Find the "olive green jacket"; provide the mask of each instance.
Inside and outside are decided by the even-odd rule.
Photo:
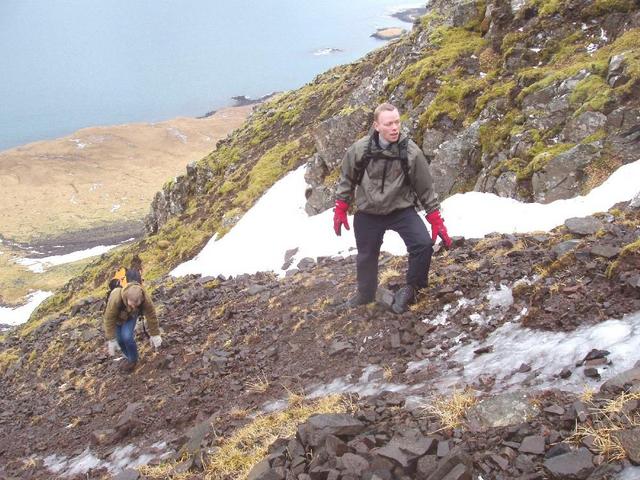
[[[358,211],[374,214],[385,215],[399,209],[421,205],[428,214],[439,208],[438,197],[434,190],[428,163],[419,147],[412,141],[408,139],[407,149],[410,186],[404,180],[404,174],[400,160],[380,158],[374,158],[370,160],[365,171],[360,184],[355,189],[355,204]],[[351,205],[354,194],[351,178],[354,178],[356,162],[362,158],[366,150],[371,137],[367,135],[351,145],[343,157],[340,180],[337,187],[336,198]],[[392,158],[400,156],[397,142],[383,150],[374,139],[371,153]]]
[[[140,285],[136,282],[129,282],[125,288],[118,287],[111,291],[108,299],[104,317],[104,329],[107,340],[113,340],[116,336],[116,325],[122,325],[130,317],[133,312],[128,312],[125,304],[122,298],[122,292],[132,285]],[[150,336],[160,335],[156,311],[150,296],[143,287],[144,297],[144,301],[140,308],[142,316],[144,315]]]

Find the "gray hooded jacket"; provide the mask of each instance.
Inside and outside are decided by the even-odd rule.
[[[341,174],[337,189],[337,198],[351,205],[354,195],[352,181],[355,175],[356,162],[361,160],[371,139],[373,158],[369,161],[360,184],[355,187],[355,204],[358,211],[374,214],[385,215],[399,209],[420,205],[429,213],[439,208],[438,197],[434,190],[428,163],[419,147],[409,139],[407,145],[409,180],[407,184],[399,157],[398,142],[391,144],[385,149],[381,148],[377,140],[377,131],[372,136],[367,136],[360,139],[347,150],[342,161]],[[406,138],[401,136],[400,141]]]

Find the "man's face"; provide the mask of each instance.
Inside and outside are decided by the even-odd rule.
[[[377,121],[374,121],[374,128],[386,141],[392,143],[398,141],[400,133],[400,115],[397,109],[392,111],[383,111],[379,113]]]

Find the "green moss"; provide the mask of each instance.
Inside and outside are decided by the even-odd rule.
[[[516,86],[516,82],[512,80],[512,81],[494,83],[491,87],[485,89],[483,93],[477,98],[474,113],[475,116],[479,115],[488,103],[493,100],[499,98],[508,97],[510,93]]]
[[[614,100],[613,91],[604,79],[598,75],[591,74],[577,84],[569,98],[570,105],[576,109],[575,116],[587,110],[603,112]]]
[[[530,178],[534,173],[543,169],[553,158],[575,146],[575,144],[558,144],[550,147],[547,147],[545,151],[536,154],[530,162],[521,170],[517,172],[517,180],[520,181]]]
[[[587,144],[600,141],[606,138],[607,134],[606,130],[601,128],[592,134],[584,138],[581,142],[583,144]]]
[[[627,13],[632,11],[637,8],[634,0],[595,0],[592,4],[585,8],[581,15],[586,19],[593,17],[601,16],[606,14],[618,12]]]
[[[19,359],[19,350],[13,348],[0,352],[0,373],[4,373],[9,367]]]
[[[467,114],[464,103],[465,99],[470,95],[481,91],[486,85],[486,80],[479,78],[459,78],[459,73],[454,71],[454,74],[448,77],[441,85],[434,100],[430,104],[428,108],[421,114],[419,122],[421,128],[430,127],[441,117],[446,115],[453,121],[460,121],[465,118]]]
[[[509,171],[516,173],[522,170],[526,167],[527,163],[525,160],[515,157],[517,158],[513,158],[505,160],[496,165],[491,171],[491,175],[495,177],[499,177],[503,173]]]
[[[300,144],[298,140],[288,143],[278,144],[263,155],[251,170],[248,177],[248,183],[245,189],[236,196],[236,204],[247,206],[251,203],[286,172],[292,169],[301,158],[299,150]]]
[[[410,65],[387,85],[386,92],[392,92],[401,85],[407,87],[406,96],[415,103],[419,103],[425,92],[426,80],[430,77],[442,77],[448,74],[447,70],[454,66],[457,60],[470,55],[479,53],[486,45],[486,41],[477,33],[460,28],[442,27],[435,28],[430,37],[433,48],[425,51],[423,57]]]
[[[501,46],[501,52],[507,52],[517,44],[523,42],[527,40],[529,33],[522,31],[515,31],[511,32],[508,32],[503,38]]]
[[[542,17],[550,16],[558,12],[564,8],[566,1],[564,0],[537,0],[532,3],[538,8],[538,15]]]
[[[615,274],[619,268],[622,261],[625,257],[632,255],[640,255],[640,239],[624,246],[616,260],[610,263],[609,267],[607,269],[606,274],[608,278],[612,278]]]
[[[628,83],[615,89],[614,92],[630,92],[633,82],[640,80],[640,56],[637,52],[637,46],[640,42],[640,29],[636,28],[626,32],[611,44],[603,47],[592,54],[588,54],[584,49],[584,42],[582,38],[582,33],[574,33],[563,40],[559,48],[552,54],[548,63],[544,68],[528,69],[518,72],[518,76],[521,82],[530,85],[523,89],[518,96],[518,101],[522,101],[526,96],[536,91],[571,77],[583,70],[602,77],[606,75],[609,60],[611,56],[627,52],[633,52],[629,57],[629,65],[628,72],[632,78]],[[603,96],[593,99],[593,107],[602,105]]]
[[[514,109],[510,111],[498,121],[487,122],[480,126],[479,133],[479,138],[483,153],[492,155],[503,149],[507,143],[511,135],[515,125],[520,118],[520,112]]]

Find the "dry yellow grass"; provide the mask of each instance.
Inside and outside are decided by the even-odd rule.
[[[440,422],[442,426],[438,431],[457,428],[462,426],[466,413],[477,401],[473,390],[469,389],[461,391],[454,391],[450,397],[436,397],[422,407],[423,413],[427,416],[435,416]]]
[[[627,453],[615,433],[640,426],[640,415],[636,414],[630,417],[624,411],[624,407],[627,402],[640,400],[640,393],[623,393],[605,403],[600,407],[592,407],[589,416],[589,422],[581,425],[577,425],[575,432],[570,439],[579,444],[586,438],[590,438],[596,451],[610,461],[617,461],[626,459]]]
[[[245,386],[246,390],[250,393],[263,393],[267,391],[270,385],[270,383],[268,379],[263,372],[255,377],[246,382],[245,381]]]
[[[232,479],[245,479],[252,467],[264,458],[269,447],[276,439],[290,437],[295,434],[298,424],[305,422],[312,414],[327,413],[344,413],[346,408],[341,396],[334,395],[306,404],[296,404],[283,411],[256,417],[251,423],[239,429],[228,438],[220,439],[219,448],[213,456],[205,460],[206,464],[204,475],[205,480]]]

